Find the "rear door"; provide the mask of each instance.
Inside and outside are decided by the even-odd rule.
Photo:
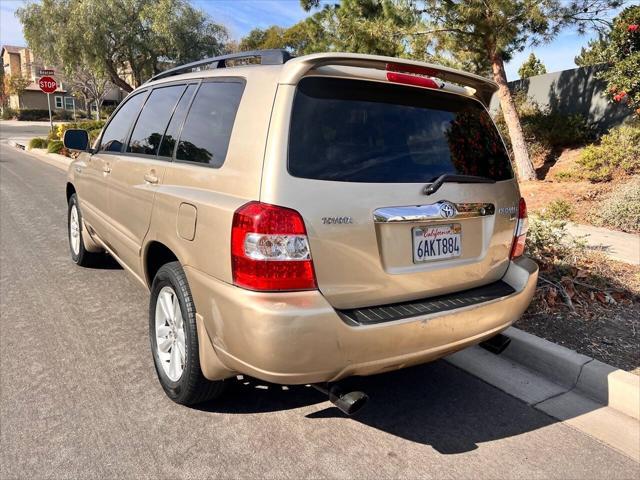
[[[498,280],[507,269],[515,224],[511,208],[517,206],[519,192],[503,142],[484,107],[475,99],[454,93],[395,84],[318,76],[303,78],[297,86],[279,86],[274,119],[289,107],[291,115],[276,125],[272,133],[286,139],[279,148],[275,140],[268,151],[261,200],[299,210],[305,220],[319,288],[328,300],[337,308],[369,306],[415,299],[463,290]],[[445,183],[434,193],[426,196],[425,188],[444,173],[479,177],[489,183]]]
[[[187,84],[175,84],[154,88],[148,96],[131,132],[130,137],[123,151],[113,163],[109,191],[108,207],[113,224],[112,247],[123,261],[137,272],[142,243],[149,228],[154,198],[156,192],[164,177],[166,166],[170,162],[175,144],[174,140],[165,135],[166,130],[178,103],[187,90]],[[195,86],[189,90],[189,98]]]

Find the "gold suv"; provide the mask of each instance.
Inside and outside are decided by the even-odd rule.
[[[69,169],[67,187],[70,250],[73,262],[85,266],[107,252],[151,292],[148,329],[158,378],[170,398],[182,404],[194,404],[220,395],[228,377],[244,374],[280,384],[331,384],[351,375],[369,375],[427,362],[495,336],[519,318],[531,300],[537,280],[537,265],[523,255],[527,225],[526,212],[505,146],[485,107],[498,86],[486,78],[444,67],[409,60],[358,54],[327,53],[291,58],[285,51],[271,50],[229,55],[197,62],[163,72],[131,93],[113,114],[91,148],[86,130],[67,130],[64,146],[81,152]]]

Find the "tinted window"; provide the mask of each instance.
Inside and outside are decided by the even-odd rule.
[[[291,174],[299,177],[326,180],[358,182],[403,183],[426,183],[445,173],[483,176],[497,180],[512,178],[513,174],[508,156],[500,137],[486,110],[475,100],[448,93],[403,86],[353,80],[310,77],[302,80],[297,89],[291,119],[288,166]]]
[[[189,104],[197,85],[191,83],[187,88],[180,100],[170,121],[164,136],[160,147],[159,154],[161,156],[172,157],[177,137],[179,133],[179,129],[185,119]]]
[[[132,122],[136,119],[146,95],[144,92],[135,95],[125,100],[126,103],[119,109],[106,128],[102,137],[100,150],[117,152],[121,152]]]
[[[149,96],[135,125],[127,148],[127,152],[152,155],[156,155],[159,149],[162,137],[175,106],[185,89],[185,85],[176,85],[172,86],[154,89]]]
[[[218,167],[222,165],[226,156],[228,145],[236,114],[244,86],[244,83],[226,82],[209,82],[202,83],[194,99],[190,109],[181,134],[176,155],[176,159],[203,163]]]

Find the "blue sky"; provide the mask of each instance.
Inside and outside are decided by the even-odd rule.
[[[300,7],[298,0],[194,0],[196,5],[209,13],[214,20],[227,26],[233,38],[239,39],[253,28],[258,27],[264,28],[275,24],[286,27],[292,25],[307,15]],[[549,72],[567,69],[575,67],[573,60],[575,56],[587,42],[590,36],[580,36],[575,31],[564,30],[554,41],[547,45],[538,46],[518,53],[507,66],[507,75],[510,80],[518,78],[517,69],[532,51],[542,60]],[[0,0],[0,44],[24,45],[24,40],[20,24],[14,16],[14,11],[24,2],[21,0]]]

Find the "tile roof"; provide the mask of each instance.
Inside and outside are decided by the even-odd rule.
[[[27,48],[28,47],[18,46],[6,45],[2,45],[2,49],[7,51],[10,53],[20,53],[20,51]]]

